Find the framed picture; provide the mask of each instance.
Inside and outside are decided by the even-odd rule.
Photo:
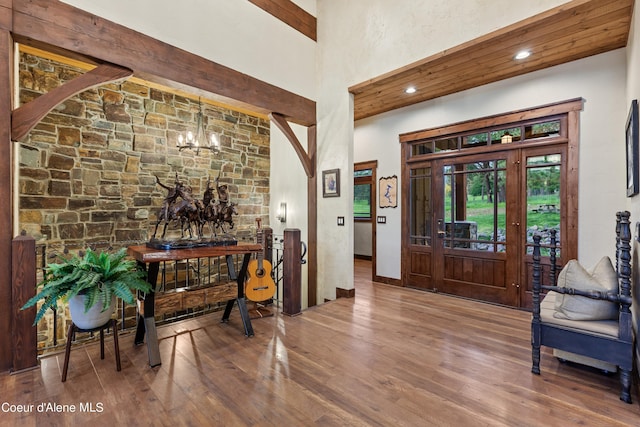
[[[383,177],[379,179],[379,205],[381,208],[385,208],[389,207],[393,208],[397,207],[397,177],[398,176],[394,175],[390,177]]]
[[[323,197],[340,197],[340,169],[333,169],[331,170],[327,170],[322,172],[323,191]]]
[[[638,132],[639,128],[638,119],[638,101],[633,99],[626,124],[626,149],[627,171],[627,196],[630,197],[636,195],[639,191],[639,139]]]

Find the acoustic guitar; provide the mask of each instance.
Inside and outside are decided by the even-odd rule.
[[[263,232],[261,226],[261,219],[257,217],[257,243],[263,246],[263,250],[256,254],[256,259],[251,260],[247,267],[247,280],[245,284],[245,295],[247,299],[256,302],[264,301],[272,298],[276,290],[275,284],[271,274],[272,268],[271,264],[268,260],[264,260],[264,255]]]

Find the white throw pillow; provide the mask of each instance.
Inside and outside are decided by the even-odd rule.
[[[618,280],[615,270],[609,257],[603,257],[591,270],[587,270],[576,260],[570,260],[560,273],[558,279],[558,286],[577,289],[585,291],[594,290],[604,292],[618,293]],[[558,294],[556,298],[554,317],[571,320],[618,320],[619,305],[610,301],[593,299],[581,296]]]

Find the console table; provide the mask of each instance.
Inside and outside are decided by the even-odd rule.
[[[165,250],[150,248],[145,245],[133,246],[128,247],[128,254],[136,260],[147,272],[147,279],[153,290],[144,296],[144,316],[138,315],[135,343],[142,344],[146,336],[150,367],[154,367],[161,364],[155,319],[155,293],[160,263],[166,261],[177,261],[187,259],[218,257],[226,257],[229,279],[237,281],[237,298],[228,301],[221,322],[227,322],[235,301],[237,303],[243,324],[245,335],[250,337],[254,335],[244,296],[244,285],[248,264],[252,254],[262,251],[262,246],[258,244],[239,243],[236,245],[201,247],[194,248]],[[236,273],[234,255],[244,255],[240,272]]]

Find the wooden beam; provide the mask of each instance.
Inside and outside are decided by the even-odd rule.
[[[316,160],[317,146],[317,128],[315,125],[309,127],[307,131],[307,144],[310,161],[313,172],[312,176],[308,180],[307,194],[308,204],[307,210],[308,222],[308,232],[307,241],[308,250],[307,254],[308,260],[308,291],[307,295],[308,307],[317,306],[317,270],[318,266],[317,259],[317,196],[318,192],[317,185]]]
[[[307,130],[307,151],[305,151],[300,142],[287,122],[283,115],[272,113],[269,116],[270,120],[283,132],[292,145],[302,163],[304,169],[308,177],[307,192],[308,251],[307,253],[308,263],[307,306],[310,307],[317,305],[317,190],[316,156],[317,148],[317,125],[309,126]]]
[[[20,107],[13,111],[11,124],[12,124],[11,140],[18,141],[25,137],[40,121],[44,117],[55,107],[69,98],[77,94],[95,87],[123,79],[134,74],[131,70],[111,64],[103,64],[95,68],[42,95],[30,102]]]
[[[210,94],[213,99],[217,95],[221,101],[233,105],[235,101],[247,109],[249,105],[257,112],[262,113],[276,111],[292,122],[307,126],[316,123],[316,105],[313,101],[163,42],[59,1],[41,0],[13,0],[13,38],[26,45],[41,47],[51,46],[105,62],[116,64],[134,70],[135,75],[150,81],[172,87],[183,88],[196,92],[200,90]]]
[[[248,0],[252,3],[285,23],[308,37],[314,41],[317,41],[317,19],[296,4],[289,0]]]
[[[0,0],[0,29],[4,30],[11,31],[12,27],[12,0]]]
[[[12,235],[13,231],[12,218],[13,209],[12,196],[12,146],[10,138],[10,126],[12,103],[11,99],[12,87],[13,41],[9,32],[5,30],[0,30],[0,207],[0,252],[3,256],[0,256],[0,371],[6,371],[11,369],[13,363],[12,318],[13,309],[12,304],[12,272],[11,268],[12,256]]]
[[[286,120],[285,117],[277,113],[269,113],[269,118],[285,135],[293,147],[296,153],[301,161],[306,174],[310,178],[314,176],[311,159],[303,147]]]

